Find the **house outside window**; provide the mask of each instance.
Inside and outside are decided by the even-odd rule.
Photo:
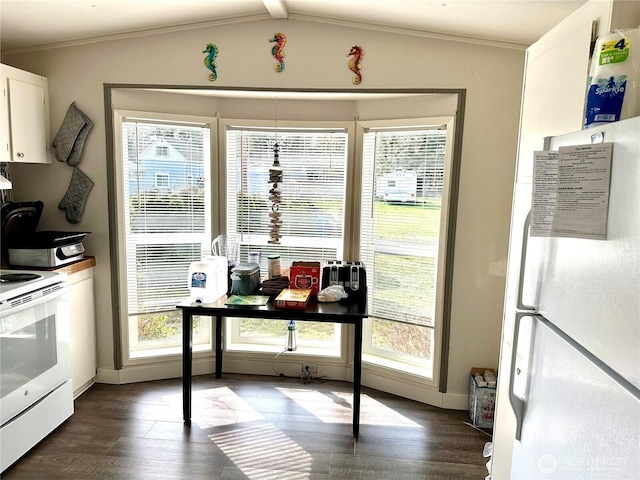
[[[117,112],[119,131],[117,158],[117,168],[119,180],[117,206],[121,223],[119,249],[120,263],[125,267],[119,270],[122,337],[125,364],[168,354],[181,354],[181,316],[175,305],[189,296],[187,279],[190,264],[210,252],[211,226],[211,123],[198,122],[190,117],[188,123],[183,116],[150,114],[139,112]],[[209,317],[196,318],[194,325],[194,348],[211,350],[211,330]]]

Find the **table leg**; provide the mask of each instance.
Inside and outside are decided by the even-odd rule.
[[[217,379],[221,378],[222,370],[222,332],[223,316],[216,316],[215,339],[215,376]]]
[[[360,413],[361,380],[362,354],[362,340],[363,322],[361,318],[355,324],[354,353],[354,383],[353,406],[353,434],[356,439],[359,435]]]
[[[192,377],[192,314],[186,310],[183,310],[183,320],[182,324],[183,334],[183,419],[186,426],[190,427],[191,423],[191,399]]]

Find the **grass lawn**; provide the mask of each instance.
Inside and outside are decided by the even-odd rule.
[[[385,318],[374,318],[372,343],[376,347],[400,353],[426,358],[430,357],[431,341],[431,329],[425,325],[434,326],[433,313],[435,309],[435,279],[436,260],[434,256],[412,256],[412,245],[416,248],[431,244],[436,256],[440,227],[440,199],[427,199],[411,204],[398,204],[376,201],[374,205],[374,238],[376,242],[404,246],[406,252],[401,255],[377,254],[375,264],[367,265],[370,298],[374,303],[374,311]],[[165,314],[140,316],[138,325],[140,341],[179,336],[180,315]],[[242,319],[240,325],[241,337],[285,338],[287,320]],[[331,341],[335,334],[334,324],[315,322],[297,322],[297,335],[299,339]],[[401,321],[417,319],[422,325],[411,325]],[[416,283],[415,278],[424,280]]]

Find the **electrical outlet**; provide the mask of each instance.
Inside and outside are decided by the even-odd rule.
[[[303,364],[303,372],[309,371],[307,372],[311,373],[317,373],[317,364]]]

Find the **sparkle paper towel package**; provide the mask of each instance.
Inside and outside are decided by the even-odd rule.
[[[584,123],[585,128],[601,125],[636,116],[640,114],[640,94],[638,86],[640,66],[640,28],[622,30],[616,30],[603,35],[597,40],[591,62]]]

